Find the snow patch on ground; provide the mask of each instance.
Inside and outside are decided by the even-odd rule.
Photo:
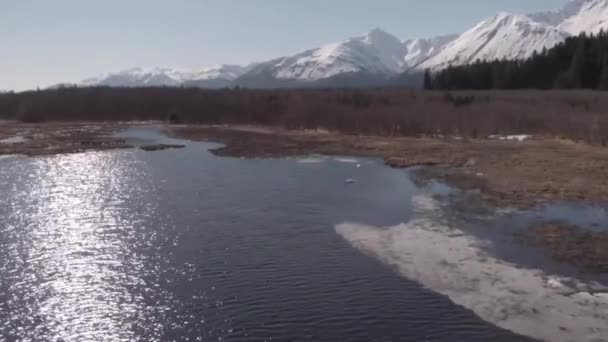
[[[529,135],[490,135],[489,138],[491,139],[500,140],[517,141],[522,142],[531,138],[533,136]]]
[[[355,247],[370,256],[377,258],[386,264],[394,267],[404,276],[415,281],[432,290],[447,296],[455,303],[471,310],[480,317],[501,327],[521,334],[548,341],[608,341],[608,296],[604,294],[591,294],[591,286],[574,279],[545,274],[542,270],[521,268],[516,265],[498,259],[487,253],[483,247],[490,242],[481,240],[445,223],[440,206],[433,198],[419,194],[412,199],[418,218],[406,223],[390,227],[379,227],[355,223],[343,223],[336,226],[336,232]]]

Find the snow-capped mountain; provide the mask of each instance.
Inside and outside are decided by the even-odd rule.
[[[85,86],[97,85],[106,86],[125,86],[129,87],[142,86],[175,86],[192,82],[203,83],[207,81],[219,82],[220,80],[228,83],[234,80],[243,74],[248,68],[244,67],[231,65],[219,65],[199,70],[192,70],[168,68],[142,68],[138,67],[114,73],[109,73],[101,75],[97,77],[84,80],[81,84]]]
[[[225,65],[219,65],[212,67],[203,69],[192,73],[187,80],[182,81],[182,84],[188,86],[193,86],[203,88],[218,88],[231,86],[236,79],[248,71],[252,66]]]
[[[366,35],[327,45],[290,56],[280,58],[259,64],[241,79],[246,84],[264,82],[280,85],[293,84],[305,85],[305,83],[320,82],[324,85],[344,82],[348,81],[357,84],[376,84],[377,81],[393,77],[407,70],[418,63],[439,51],[448,43],[458,36],[451,35],[428,39],[416,39],[401,41],[396,37],[379,29],[374,29]]]
[[[579,10],[573,15],[568,17],[559,24],[558,28],[573,35],[577,35],[583,32],[590,34],[596,34],[603,30],[608,30],[608,0],[586,0],[584,1],[579,0],[571,2],[580,6]]]
[[[248,70],[248,67],[244,67],[236,65],[219,65],[212,67],[203,69],[191,75],[190,80],[205,80],[216,79],[235,80]]]
[[[110,73],[83,81],[81,85],[134,86],[169,86],[182,85],[214,88],[238,85],[256,87],[377,85],[404,72],[416,73],[426,69],[437,70],[453,65],[462,65],[481,60],[508,59],[524,59],[545,48],[550,48],[563,41],[569,36],[584,32],[592,34],[608,29],[608,0],[569,0],[561,9],[524,15],[520,14],[500,13],[481,22],[462,34],[402,40],[380,29],[375,29],[364,35],[325,45],[295,54],[245,66],[223,65],[197,70],[188,70],[168,68],[135,68],[115,73]]]
[[[343,74],[361,72],[383,76],[389,76],[400,72],[404,68],[406,49],[402,42],[395,37],[379,29],[375,29],[364,36],[349,39],[345,41],[326,45],[291,56],[284,57],[260,64],[253,71],[257,73],[270,72],[272,77],[281,80],[303,81],[307,82],[320,80]]]
[[[535,52],[539,52],[546,48],[550,48],[563,41],[567,38],[568,34],[551,25],[540,23],[527,16],[503,12],[483,21],[448,44],[439,52],[416,67],[420,69],[428,68],[434,70],[440,69],[450,66],[469,64],[479,60],[484,61],[500,59],[524,59],[529,57]]]
[[[177,85],[188,78],[191,74],[191,71],[168,68],[145,68],[138,67],[114,73],[109,73],[101,75],[97,77],[87,79],[82,82],[83,85],[123,86],[172,86]]]
[[[581,9],[589,0],[568,0],[565,5],[558,9],[549,11],[533,13],[528,15],[529,17],[538,22],[543,23],[557,27],[563,22],[567,19],[574,16],[579,13]]]
[[[301,85],[338,79],[342,82],[351,82],[355,79],[365,79],[372,83],[396,76],[437,52],[446,44],[455,39],[458,35],[450,35],[427,39],[414,39],[403,41],[392,35],[379,29],[374,29],[365,35],[326,45],[290,56],[283,57],[243,67],[232,65],[221,65],[196,71],[170,68],[135,68],[103,75],[83,81],[81,85],[128,86],[166,86],[183,85],[205,87],[221,87],[239,84],[256,87],[263,86],[274,86]]]
[[[483,21],[448,44],[439,52],[416,66],[416,70],[425,69],[437,70],[453,65],[461,65],[475,62],[476,60],[513,59],[524,59],[529,57],[535,52],[539,52],[546,48],[548,49],[562,42],[569,36],[583,33],[596,34],[603,30],[608,30],[608,0],[570,0],[559,10],[535,13],[528,15],[511,14],[504,12]]]
[[[448,44],[455,40],[460,35],[454,34],[441,36],[433,38],[419,38],[403,41],[406,48],[406,54],[404,57],[407,67],[412,67],[417,65],[440,51]]]
[[[598,34],[603,29],[608,30],[608,0],[569,0],[562,8],[558,10],[531,14],[530,17],[542,23],[552,25],[572,35],[577,35],[583,32],[590,34]]]

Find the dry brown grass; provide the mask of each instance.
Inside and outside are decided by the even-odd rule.
[[[80,152],[90,150],[104,150],[131,147],[124,140],[111,136],[122,125],[115,123],[47,123],[43,125],[10,121],[1,121],[0,126],[0,140],[17,136],[25,138],[23,142],[14,144],[0,143],[0,155],[17,154],[33,156]]]
[[[521,237],[527,242],[545,249],[556,259],[584,269],[589,271],[605,273],[608,272],[608,233],[586,231],[578,228],[560,224],[552,223],[546,223],[544,224],[536,225],[525,231]]]

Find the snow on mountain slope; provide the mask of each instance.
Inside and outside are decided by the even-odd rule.
[[[583,32],[590,34],[596,34],[603,30],[608,30],[608,0],[577,0],[571,3],[573,5],[580,5],[579,10],[573,15],[568,17],[559,24],[558,28],[573,35],[577,35]]]
[[[273,74],[268,75],[280,80],[315,81],[343,74],[359,72],[388,76],[396,74],[403,70],[405,63],[404,58],[407,49],[399,39],[379,29],[374,29],[365,36],[352,38],[342,42],[328,44],[316,49],[308,50],[295,55],[281,58],[259,64],[252,72],[259,74],[263,72]]]
[[[82,82],[82,85],[123,86],[172,86],[177,85],[183,80],[188,78],[192,74],[189,71],[169,68],[143,68],[137,67],[114,73],[107,73],[97,77],[87,79]]]
[[[405,64],[409,67],[417,65],[440,51],[448,44],[460,36],[456,34],[451,35],[446,35],[433,38],[417,38],[404,41],[404,44],[406,48],[406,53],[404,57]]]
[[[231,65],[220,65],[196,71],[183,69],[167,68],[143,68],[137,67],[114,73],[110,73],[104,74],[98,77],[86,79],[80,84],[86,86],[93,86],[97,85],[104,86],[125,86],[129,87],[142,86],[175,86],[194,81],[204,81],[217,80],[232,81],[244,73],[247,69],[243,67]]]
[[[222,79],[231,81],[236,79],[248,70],[248,67],[244,67],[236,65],[219,65],[212,67],[203,69],[195,73],[191,76],[189,80],[201,80]]]
[[[581,9],[589,0],[570,0],[563,6],[557,10],[533,13],[528,15],[529,17],[538,22],[550,25],[557,27],[558,26],[567,19],[579,13]]]
[[[357,79],[360,83],[364,78],[367,83],[395,76],[439,51],[458,36],[450,35],[427,39],[413,39],[402,42],[394,36],[379,29],[374,29],[365,35],[302,52],[292,56],[283,57],[245,67],[233,65],[221,65],[196,71],[170,68],[135,68],[115,73],[110,73],[83,81],[81,85],[90,86],[94,85],[115,86],[172,86],[183,85],[215,88],[241,84],[257,87],[270,86],[283,86],[295,83],[306,82],[310,83],[338,78],[347,83]]]
[[[550,48],[564,40],[569,35],[552,26],[536,22],[527,16],[507,13],[503,12],[480,23],[447,45],[438,53],[417,66],[418,69],[430,69],[435,70],[455,65],[464,65],[480,60],[484,61],[498,59],[524,59],[531,56],[536,51],[541,51],[545,48]]]
[[[290,56],[282,57],[244,67],[232,65],[223,65],[197,70],[187,70],[168,68],[135,68],[85,80],[81,85],[134,86],[172,86],[183,85],[216,88],[241,84],[254,87],[275,87],[308,85],[331,84],[335,81],[341,84],[375,84],[409,70],[418,71],[428,68],[434,70],[454,65],[462,65],[481,60],[508,59],[523,59],[531,56],[534,52],[553,47],[569,36],[585,32],[594,34],[603,29],[608,30],[608,0],[570,0],[559,10],[522,15],[501,13],[478,24],[461,35],[449,35],[432,38],[420,38],[401,41],[394,36],[379,29],[374,29],[365,35],[326,45]]]

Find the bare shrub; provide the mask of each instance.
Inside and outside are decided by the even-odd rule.
[[[230,124],[259,124],[285,127],[291,129],[325,129],[357,134],[402,135],[459,135],[465,137],[482,138],[492,134],[528,134],[554,136],[600,144],[608,142],[608,93],[589,91],[458,91],[447,92],[406,89],[299,89],[264,90],[244,89],[205,90],[194,88],[117,88],[99,87],[95,88],[69,88],[18,93],[0,94],[0,118],[16,118],[30,122],[40,122],[42,118],[46,120],[96,120],[103,121],[122,120],[168,120],[175,123]]]

